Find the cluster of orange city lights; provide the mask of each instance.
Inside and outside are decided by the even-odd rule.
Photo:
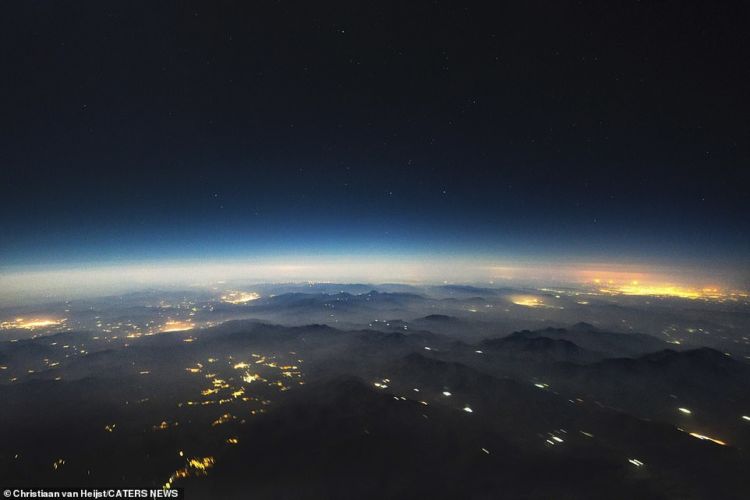
[[[194,328],[195,326],[194,324],[188,321],[170,320],[166,322],[161,330],[162,333],[176,332],[189,330]]]
[[[22,318],[20,317],[13,320],[0,322],[0,329],[25,329],[32,330],[40,328],[47,328],[56,327],[62,325],[66,320],[65,318],[61,319],[43,318]]]
[[[696,287],[652,280],[641,274],[639,278],[604,278],[596,277],[586,281],[587,284],[592,285],[601,293],[611,295],[657,296],[666,297],[673,297],[689,299],[702,299],[717,300],[727,298],[730,294],[717,286]]]

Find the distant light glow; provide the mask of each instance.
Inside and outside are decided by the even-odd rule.
[[[734,290],[726,286],[719,286],[717,282],[724,281],[708,273],[692,272],[685,269],[654,266],[616,265],[598,264],[579,269],[577,273],[577,281],[592,287],[601,294],[614,295],[652,296],[722,301],[727,299],[736,300],[746,298],[746,292]]]
[[[66,321],[66,318],[59,319],[45,318],[23,318],[19,317],[11,321],[7,321],[0,323],[0,329],[26,329],[30,330],[60,326]]]
[[[471,256],[463,254],[450,257],[435,254],[421,255],[362,254],[356,252],[349,256],[317,254],[313,255],[294,254],[241,259],[218,258],[208,260],[170,259],[124,264],[104,263],[96,265],[19,266],[0,273],[0,302],[6,305],[21,304],[40,299],[90,297],[154,287],[183,287],[219,290],[220,299],[230,304],[243,304],[261,298],[257,292],[215,287],[231,282],[264,283],[319,282],[438,284],[481,282],[526,285],[545,284],[585,285],[600,294],[633,295],[642,294],[691,298],[745,300],[750,297],[745,291],[733,291],[726,275],[711,271],[655,265],[591,264],[560,261],[531,261],[500,259],[486,255]],[[541,296],[520,295],[515,303],[527,307],[549,307]]]
[[[194,328],[193,324],[189,322],[172,320],[166,322],[161,330],[162,333],[176,332],[190,330]]]
[[[611,295],[659,296],[668,297],[675,297],[689,299],[697,299],[701,298],[708,299],[718,299],[724,297],[718,288],[709,288],[701,289],[689,288],[672,285],[648,285],[626,284],[621,285],[613,284],[613,286],[599,289],[600,292]]]
[[[260,298],[259,294],[255,292],[231,292],[221,296],[221,300],[226,303],[235,304],[244,304],[256,300]]]
[[[531,295],[515,295],[510,297],[511,303],[518,305],[528,307],[541,307],[545,306],[544,302],[542,301],[540,297]]]

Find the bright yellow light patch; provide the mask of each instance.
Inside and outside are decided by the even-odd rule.
[[[16,318],[12,321],[8,321],[0,323],[0,329],[14,329],[18,328],[31,330],[41,328],[46,328],[59,326],[66,321],[66,318],[59,319],[43,318]]]
[[[702,298],[703,294],[700,290],[669,285],[637,285],[631,284],[619,286],[615,284],[613,287],[601,290],[603,293],[628,295],[649,296],[659,296],[674,297],[690,299],[695,299]]]
[[[530,295],[515,295],[511,297],[511,302],[517,305],[528,307],[542,307],[545,305],[541,298],[536,296]]]
[[[222,296],[221,299],[224,302],[232,304],[242,304],[259,299],[260,295],[255,292],[231,292]]]
[[[162,328],[161,332],[166,333],[171,332],[184,331],[189,330],[194,328],[193,324],[189,322],[170,320],[165,323],[163,328]]]
[[[263,380],[259,374],[251,374],[247,372],[243,376],[242,380],[247,383],[252,383],[259,380]]]

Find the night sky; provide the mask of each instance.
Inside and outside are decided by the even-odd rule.
[[[193,258],[210,260],[268,255],[447,255],[725,265],[741,271],[750,267],[750,196],[750,34],[747,7],[719,2],[483,2],[123,2],[11,1],[2,5],[0,176],[0,266]]]

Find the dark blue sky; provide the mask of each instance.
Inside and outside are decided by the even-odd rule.
[[[10,2],[0,24],[3,50],[0,225],[0,265],[293,254],[432,253],[712,264],[747,269],[750,252],[747,205],[750,124],[747,10],[739,4],[691,6],[680,2],[626,2],[605,6],[598,2],[520,2],[502,7],[459,2],[340,2],[176,3]]]

